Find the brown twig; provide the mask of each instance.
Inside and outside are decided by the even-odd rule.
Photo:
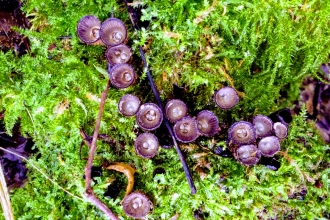
[[[109,88],[110,88],[110,80],[109,80],[105,89],[102,93],[101,96],[101,100],[97,119],[96,120],[93,136],[91,144],[90,144],[88,160],[87,164],[85,168],[85,197],[88,201],[92,203],[103,212],[111,219],[119,219],[103,202],[96,197],[91,186],[92,180],[91,173],[94,157],[95,151],[96,153],[97,146],[96,144],[100,127],[102,115],[104,110],[105,103]],[[84,135],[84,140],[86,135],[82,130],[80,132],[83,137]],[[88,141],[84,142],[89,146],[89,142]]]

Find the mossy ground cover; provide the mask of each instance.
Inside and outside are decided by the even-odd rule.
[[[209,109],[219,116],[220,123],[225,127],[238,120],[250,120],[256,114],[269,114],[283,107],[293,107],[293,102],[299,98],[299,87],[306,76],[318,77],[317,73],[321,64],[328,61],[330,37],[330,4],[326,1],[212,1],[163,0],[159,1],[135,1],[135,5],[142,7],[142,20],[151,22],[139,32],[133,32],[124,2],[96,0],[92,1],[52,1],[30,0],[21,8],[31,20],[31,30],[18,30],[30,39],[31,53],[18,57],[9,52],[0,52],[0,111],[5,111],[5,124],[9,134],[15,123],[20,123],[22,133],[32,137],[39,152],[29,160],[61,186],[80,197],[84,191],[84,181],[82,177],[87,160],[79,159],[80,127],[92,134],[99,105],[99,96],[107,83],[105,49],[101,46],[88,46],[81,43],[76,35],[76,25],[80,18],[88,14],[95,14],[101,21],[112,15],[123,20],[129,29],[129,42],[134,54],[133,64],[139,75],[137,84],[125,90],[110,89],[102,120],[100,133],[109,135],[111,144],[99,141],[94,163],[99,166],[107,162],[123,162],[133,165],[137,170],[134,190],[144,191],[154,203],[154,211],[149,215],[148,219],[167,219],[179,213],[179,219],[193,219],[197,209],[207,219],[253,219],[282,218],[319,219],[329,217],[330,202],[327,194],[330,186],[329,175],[330,171],[329,148],[315,131],[312,123],[305,120],[306,112],[304,107],[299,115],[295,115],[289,129],[289,137],[282,142],[282,153],[278,156],[282,166],[275,172],[260,164],[247,169],[231,158],[220,157],[212,153],[213,147],[225,145],[226,135],[224,131],[213,138],[202,138],[191,144],[182,145],[197,188],[197,195],[191,195],[181,165],[174,149],[161,149],[156,157],[150,160],[141,159],[135,154],[133,144],[137,134],[135,119],[121,116],[117,110],[117,103],[122,95],[132,93],[140,97],[143,102],[154,101],[143,70],[137,46],[143,46],[156,84],[164,102],[173,97],[173,83],[184,88],[183,93],[192,115],[202,109]],[[14,190],[11,196],[15,216],[20,219],[104,219],[103,213],[90,204],[68,195],[30,166],[29,180],[24,188]],[[96,178],[94,188],[97,195],[118,215],[125,219],[120,203],[125,193],[126,179],[120,174],[105,170],[103,176]],[[212,97],[214,91],[224,85],[230,85],[238,90],[242,101],[231,111],[226,112],[215,107]],[[110,179],[117,179],[123,186],[120,195],[115,200],[104,198],[103,194]],[[163,167],[166,173],[154,174],[154,169]],[[85,146],[82,151],[82,157],[87,158],[88,150]]]

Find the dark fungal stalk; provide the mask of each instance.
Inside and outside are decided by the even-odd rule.
[[[179,147],[172,129],[170,124],[166,117],[165,116],[163,121],[165,125],[168,130],[173,142],[174,147],[180,159],[182,165],[192,194],[196,194],[196,188],[193,181],[192,176],[188,167],[185,159]],[[144,68],[147,74],[147,77],[155,98],[158,105],[161,109],[164,109],[158,92],[156,88],[153,80],[145,57],[144,52],[141,46],[139,46],[140,55],[142,60],[144,64]],[[128,5],[128,1],[124,0],[128,13],[129,13],[131,22],[134,30],[136,31],[140,30],[138,23],[137,17],[134,10],[131,6]]]

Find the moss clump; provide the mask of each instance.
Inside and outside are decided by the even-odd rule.
[[[330,5],[326,2],[318,1],[306,3],[302,1],[203,1],[156,1],[146,0],[135,3],[142,8],[142,20],[150,20],[150,27],[134,34],[130,27],[129,41],[135,55],[135,66],[139,76],[139,83],[126,90],[110,89],[100,132],[111,136],[111,145],[99,141],[94,165],[100,165],[106,161],[118,161],[134,164],[137,169],[135,190],[141,190],[151,197],[155,205],[151,218],[167,219],[179,212],[181,219],[193,219],[194,210],[201,210],[209,219],[222,218],[284,218],[290,215],[299,218],[322,218],[330,206],[326,191],[329,186],[329,149],[315,132],[312,123],[305,123],[305,113],[294,117],[289,136],[282,144],[281,168],[276,172],[259,165],[247,169],[231,159],[219,157],[206,150],[223,144],[223,134],[211,139],[198,140],[195,144],[182,145],[182,149],[187,149],[187,161],[192,170],[198,193],[192,197],[175,151],[162,149],[153,160],[140,159],[134,152],[135,119],[121,116],[117,111],[117,104],[122,94],[133,93],[139,96],[143,102],[153,101],[150,89],[146,83],[136,45],[143,45],[155,81],[165,103],[172,95],[172,83],[184,87],[184,95],[191,113],[201,109],[213,109],[222,124],[241,119],[246,120],[257,114],[269,114],[283,107],[291,107],[297,98],[301,81],[308,75],[315,76],[322,62],[327,61],[330,53],[329,22]],[[78,20],[86,14],[93,14],[105,21],[111,12],[130,26],[128,14],[123,3],[112,1],[52,1],[46,3],[40,0],[30,0],[22,7],[32,21],[32,30],[19,30],[31,40],[31,53],[18,58],[10,53],[0,52],[0,111],[5,111],[5,122],[8,132],[19,119],[22,132],[34,139],[40,153],[30,160],[62,186],[78,196],[84,191],[83,173],[86,160],[79,160],[78,150],[81,139],[78,128],[83,128],[91,135],[98,108],[98,97],[107,81],[104,71],[106,67],[105,49],[99,46],[87,46],[80,43],[75,31]],[[56,187],[31,167],[29,175],[30,180],[25,187],[14,191],[12,201],[16,217],[23,219],[40,218],[63,219],[97,219],[104,218],[103,214],[88,203],[73,198]],[[216,108],[212,98],[213,92],[223,85],[235,86],[242,100],[231,112],[231,120],[226,112]],[[98,196],[118,215],[124,216],[120,203],[125,186],[116,201],[103,198],[109,177],[123,178],[109,171],[103,177],[97,178],[94,188]],[[153,171],[161,166],[166,173],[153,175]],[[315,187],[313,181],[324,184],[321,188]],[[83,148],[83,157],[87,157],[87,149]]]

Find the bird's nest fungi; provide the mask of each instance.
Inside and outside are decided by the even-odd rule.
[[[140,133],[135,141],[134,146],[137,155],[148,160],[156,155],[160,145],[155,132],[163,122],[168,130],[175,148],[181,161],[192,193],[196,191],[191,175],[177,142],[188,143],[195,141],[200,136],[211,137],[221,132],[218,117],[211,110],[202,110],[195,116],[190,114],[188,107],[182,100],[178,99],[169,100],[164,108],[153,81],[146,62],[142,48],[140,48],[141,57],[147,70],[147,76],[157,103],[147,103],[141,104],[140,98],[133,94],[125,94],[118,103],[118,112],[127,117],[136,115],[136,124],[146,133]],[[77,34],[81,41],[90,45],[103,45],[107,47],[105,54],[108,63],[109,83],[102,97],[99,114],[90,148],[89,160],[86,167],[86,190],[87,198],[103,211],[113,218],[114,214],[99,201],[92,192],[91,183],[88,172],[90,172],[96,147],[96,140],[107,91],[111,83],[115,87],[119,89],[127,88],[136,82],[138,75],[130,64],[132,54],[131,50],[127,45],[127,29],[122,21],[116,18],[110,18],[101,23],[95,15],[88,15],[80,19],[77,26]],[[287,136],[288,126],[291,120],[290,109],[285,109],[277,112],[270,116],[260,115],[255,116],[251,122],[245,121],[239,121],[232,124],[228,131],[227,147],[231,151],[238,162],[246,166],[252,166],[259,162],[261,157],[273,157],[280,149],[280,142]],[[135,218],[143,218],[150,212],[152,204],[148,198],[141,192],[130,193],[133,187],[132,183],[123,201],[124,212],[129,216]],[[214,92],[213,102],[224,111],[229,111],[237,105],[240,99],[238,93],[233,87],[225,86]],[[138,28],[132,20],[134,29]]]

